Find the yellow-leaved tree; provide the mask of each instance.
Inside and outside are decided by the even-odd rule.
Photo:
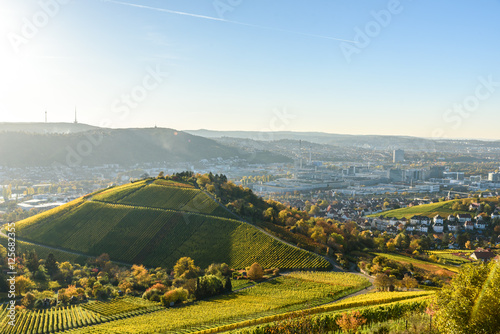
[[[460,334],[489,333],[500,333],[500,289],[500,262],[494,261],[488,264],[480,263],[464,264],[458,274],[454,276],[450,284],[444,287],[436,296],[436,323],[439,329],[444,333]]]

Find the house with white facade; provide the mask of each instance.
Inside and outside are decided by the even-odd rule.
[[[473,219],[472,218],[470,214],[458,214],[457,217],[459,222],[462,223],[469,222]]]
[[[464,224],[465,231],[466,230],[473,230],[474,228],[474,223],[471,222],[473,221],[466,221]]]
[[[436,222],[433,224],[433,228],[434,232],[438,233],[442,233],[444,229],[444,225],[443,222]]]
[[[437,215],[433,217],[433,221],[434,223],[438,223],[443,224],[444,222],[444,218],[439,215]]]
[[[448,222],[447,228],[448,226],[448,231],[453,232],[457,232],[461,227],[461,225],[456,222],[450,222],[449,224]]]

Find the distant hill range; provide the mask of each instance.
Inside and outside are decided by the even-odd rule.
[[[213,263],[226,263],[233,268],[246,268],[256,261],[266,268],[295,269],[327,269],[331,267],[330,263],[320,256],[283,242],[252,225],[242,221],[209,195],[196,187],[196,183],[191,183],[161,179],[147,179],[141,181],[99,191],[17,223],[16,228],[19,237],[45,245],[67,249],[96,256],[107,252],[112,259],[132,264],[144,264],[151,267],[161,266],[171,268],[180,257],[187,256],[193,258],[197,264],[204,268]]]
[[[63,134],[76,133],[94,130],[100,129],[97,127],[85,124],[77,123],[10,123],[0,123],[0,132],[23,132],[27,133],[50,134]]]
[[[463,149],[465,147],[500,147],[500,141],[488,141],[464,139],[430,139],[417,137],[403,136],[377,135],[358,135],[336,134],[317,132],[296,132],[286,131],[270,132],[248,131],[217,131],[201,129],[199,130],[185,130],[185,132],[203,137],[216,139],[225,137],[241,139],[249,139],[259,141],[300,140],[313,143],[340,146],[363,147],[369,149],[378,149],[383,150],[399,148],[402,149],[427,151]]]
[[[120,129],[111,129],[99,128],[83,124],[59,123],[0,123],[0,166],[15,167],[44,166],[62,165],[70,167],[91,166],[106,164],[132,165],[137,163],[152,162],[165,162],[169,163],[186,162],[198,162],[203,159],[223,158],[228,159],[237,157],[255,163],[290,162],[290,159],[282,155],[262,150],[255,152],[247,152],[234,147],[230,147],[212,140],[172,129],[160,128]]]

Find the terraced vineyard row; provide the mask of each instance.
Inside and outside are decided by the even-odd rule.
[[[5,334],[41,334],[52,333],[89,326],[106,322],[145,314],[164,309],[160,304],[147,301],[140,298],[126,297],[114,300],[110,302],[93,302],[86,304],[32,311],[28,310],[16,312],[16,317],[15,326],[12,326],[7,323],[9,319],[7,316],[7,305],[2,305],[0,309],[0,333]]]
[[[234,245],[230,260],[231,265],[235,268],[244,268],[251,265],[254,262],[258,262],[263,266],[268,268],[273,266],[282,269],[312,269],[321,270],[330,268],[330,263],[322,257],[298,248],[291,247],[263,233],[256,233],[255,229],[245,224],[240,224],[231,236]]]
[[[2,321],[0,324],[0,332],[3,334],[41,334],[52,333],[65,330],[93,325],[101,323],[108,320],[103,318],[98,314],[84,309],[79,306],[72,306],[33,311],[20,311],[16,312],[15,326],[12,326],[7,323],[9,318],[6,318],[7,306],[3,305],[0,311],[0,318]]]
[[[162,179],[155,179],[153,182],[153,184],[161,185],[163,186],[178,187],[191,188],[191,189],[195,188],[194,186],[190,184],[185,182],[177,181]]]
[[[144,181],[138,182],[130,183],[116,187],[106,189],[91,197],[91,199],[102,201],[111,202],[115,202],[120,200],[128,196],[139,189],[144,187],[148,184]]]
[[[173,187],[162,186],[162,185],[151,184],[144,187],[140,188],[127,196],[117,201],[117,203],[156,208],[183,211],[194,212],[212,215],[223,216],[228,216],[229,214],[207,195],[203,191],[196,189],[192,189]]]
[[[281,277],[272,281],[266,282],[230,295],[220,296],[212,300],[197,302],[189,306],[168,309],[132,319],[127,319],[75,331],[75,333],[120,333],[124,332],[131,333],[183,333],[199,331],[208,328],[216,327],[226,324],[313,307],[334,300],[340,296],[364,288],[360,285],[346,286],[340,291],[334,286],[287,277]]]
[[[84,263],[89,258],[86,256],[81,256],[74,254],[41,246],[28,242],[22,241],[17,238],[16,243],[17,253],[21,253],[35,250],[37,254],[40,258],[46,259],[51,252],[59,262],[69,261],[76,263]],[[8,238],[0,238],[0,244],[7,248]]]
[[[330,311],[323,311],[321,307],[300,311],[289,312],[282,314],[273,315],[217,327],[195,332],[197,334],[207,334],[223,332],[225,333],[242,334],[252,333],[257,324],[258,326],[298,316],[310,316],[310,322],[317,324],[321,324],[335,333],[340,332],[340,328],[335,325],[335,321],[343,313],[358,310],[363,317],[376,321],[382,321],[396,318],[400,318],[404,313],[417,311],[423,312],[430,302],[431,295],[415,296],[397,296],[390,298],[375,298],[369,301],[365,302],[347,301],[330,306]],[[237,328],[245,328],[240,330]]]
[[[159,310],[164,308],[161,304],[148,301],[140,298],[130,297],[125,297],[121,298],[118,298],[108,302],[102,302],[100,301],[92,302],[82,305],[83,308],[99,314],[109,319],[121,318],[125,315],[128,316],[146,313]]]
[[[364,277],[357,275],[350,274],[346,273],[322,272],[300,271],[298,272],[292,272],[286,275],[289,277],[326,284],[343,287],[346,286],[360,286],[367,287],[371,285]]]
[[[16,231],[18,228],[22,228],[28,231],[37,223],[44,221],[56,219],[59,221],[61,221],[66,217],[71,214],[74,210],[80,206],[85,203],[84,198],[81,198],[52,209],[41,213],[16,223]]]

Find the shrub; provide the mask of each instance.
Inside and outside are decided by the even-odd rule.
[[[162,302],[164,306],[170,306],[171,303],[179,303],[184,301],[188,299],[189,294],[187,290],[183,288],[176,288],[178,289],[171,290],[165,293],[161,298],[161,302]]]
[[[262,278],[264,274],[263,268],[257,263],[253,263],[248,271],[247,276],[250,279],[256,281],[262,279]]]
[[[220,294],[224,291],[224,287],[223,283],[217,276],[213,275],[206,275],[197,279],[195,291],[195,298],[200,299],[206,298]]]

